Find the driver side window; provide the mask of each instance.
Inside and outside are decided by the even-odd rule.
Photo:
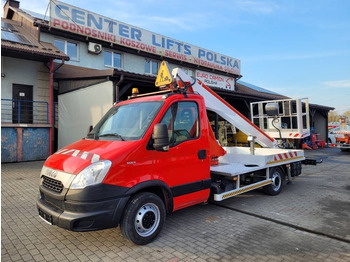
[[[199,137],[199,120],[198,107],[195,102],[177,102],[170,106],[170,107],[165,114],[161,122],[166,124],[168,128],[169,139],[170,145],[175,145],[188,140],[194,139]]]

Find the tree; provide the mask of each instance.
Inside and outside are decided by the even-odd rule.
[[[328,114],[328,122],[338,122],[339,120],[339,114],[335,111],[330,111]]]
[[[348,121],[350,118],[350,110],[348,110],[341,115],[346,116],[347,116]]]

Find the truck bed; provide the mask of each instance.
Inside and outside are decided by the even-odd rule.
[[[252,172],[270,167],[291,163],[305,159],[303,150],[286,149],[264,148],[255,148],[255,154],[251,156],[249,147],[224,147],[227,153],[227,154],[219,158],[219,164],[211,167],[211,173],[220,175],[233,176]]]

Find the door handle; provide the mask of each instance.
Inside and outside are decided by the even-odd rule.
[[[207,155],[207,153],[206,149],[202,149],[200,150],[199,150],[197,154],[199,159],[202,159],[200,160],[205,159],[206,159]]]

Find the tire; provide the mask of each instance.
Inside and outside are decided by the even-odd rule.
[[[132,197],[125,209],[123,217],[120,226],[121,231],[125,238],[138,245],[145,245],[153,241],[162,229],[165,220],[166,212],[164,204],[162,200],[155,194],[147,192],[142,192]]]
[[[274,195],[278,195],[282,190],[283,184],[285,177],[285,175],[282,169],[278,167],[275,167],[270,169],[270,178],[272,178],[272,183],[264,187],[263,188],[264,193],[274,196]]]

